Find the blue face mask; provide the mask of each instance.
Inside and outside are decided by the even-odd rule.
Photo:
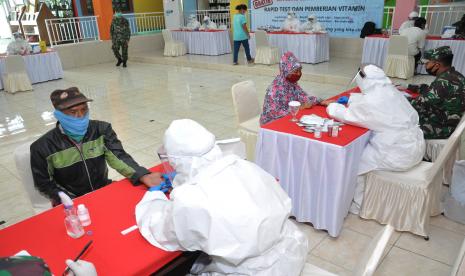
[[[115,17],[121,17],[122,15],[122,13],[120,12],[116,12],[115,15]]]
[[[79,118],[64,114],[64,113],[58,110],[55,110],[54,113],[55,118],[58,120],[64,131],[66,135],[77,142],[81,142],[85,134],[86,134],[89,123],[89,112],[87,112],[85,116],[81,118]]]

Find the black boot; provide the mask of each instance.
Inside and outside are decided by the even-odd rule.
[[[118,61],[116,65],[116,66],[120,66],[122,62],[123,63],[124,62],[120,59],[118,59]]]
[[[123,67],[126,68],[127,66],[127,62],[125,61],[123,61]]]

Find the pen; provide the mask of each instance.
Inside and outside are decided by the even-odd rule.
[[[78,261],[79,258],[84,254],[91,244],[92,244],[93,240],[90,240],[81,251],[78,255],[73,261],[75,262]],[[64,271],[63,275],[66,275],[70,270],[70,269],[68,266],[67,269]]]

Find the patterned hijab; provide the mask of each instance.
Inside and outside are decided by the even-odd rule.
[[[281,58],[279,66],[280,70],[280,74],[274,79],[271,85],[267,89],[263,108],[263,112],[260,119],[260,124],[262,125],[284,116],[288,114],[288,103],[291,101],[298,101],[303,104],[306,103],[313,103],[317,102],[317,98],[312,96],[308,96],[297,83],[292,83],[285,78],[296,69],[302,68],[302,66],[292,52],[286,52]]]

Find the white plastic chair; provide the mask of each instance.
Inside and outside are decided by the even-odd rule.
[[[237,123],[241,140],[246,144],[247,160],[254,161],[255,157],[255,149],[260,126],[259,124],[260,108],[254,82],[250,80],[238,83],[232,86],[232,93],[233,103],[236,115]]]
[[[384,68],[384,70],[387,76],[392,77],[407,79],[413,77],[414,73],[415,61],[413,56],[408,56],[408,41],[406,36],[393,35],[389,40],[388,52]]]
[[[394,231],[394,227],[387,225],[382,229],[380,230],[370,243],[365,249],[357,265],[352,274],[354,276],[372,276],[376,270],[379,264],[384,252],[387,245]],[[306,263],[303,271],[301,275],[304,276],[336,276],[336,274],[331,273],[311,264]]]
[[[22,181],[22,184],[27,194],[35,213],[37,214],[42,212],[52,207],[50,200],[39,193],[39,191],[35,188],[34,184],[33,179],[30,160],[30,146],[33,142],[29,142],[22,145],[15,149],[14,154],[16,166],[17,169]]]
[[[448,139],[426,139],[426,146],[425,157],[427,160],[431,160],[431,163],[435,161],[446,144]],[[454,165],[454,162],[460,158],[460,150],[462,146],[465,146],[462,141],[465,137],[463,134],[462,136],[459,145],[458,149],[455,155],[451,155],[449,159],[446,162],[443,171],[443,184],[451,184],[452,169]],[[461,120],[460,120],[459,124],[465,120],[465,116],[462,116]]]
[[[456,152],[459,140],[465,128],[465,123],[461,123],[450,137],[447,143],[434,163],[426,162],[422,162],[408,171],[404,172],[380,171],[374,171],[367,174],[363,201],[360,213],[361,217],[367,219],[373,219],[383,224],[389,224],[399,231],[408,231],[414,234],[422,236],[428,239],[430,216],[438,215],[442,212],[440,203],[442,182],[443,175],[442,171],[448,158]]]
[[[225,156],[233,154],[238,156],[243,159],[246,159],[246,147],[244,143],[242,142],[240,138],[231,138],[233,139],[217,140],[216,143],[220,148]]]
[[[186,46],[183,42],[179,41],[175,41],[172,36],[172,34],[170,30],[165,29],[161,31],[163,32],[162,33],[165,44],[164,51],[164,56],[169,56],[173,57],[185,55],[187,53]]]
[[[6,57],[5,64],[5,72],[2,76],[3,84],[5,91],[11,93],[15,93],[19,91],[26,91],[33,90],[30,79],[27,74],[25,63],[23,57],[18,55],[11,55]]]
[[[256,50],[255,63],[270,65],[279,63],[280,59],[280,52],[279,48],[270,46],[268,41],[266,32],[262,30],[257,30],[255,33],[256,46]]]

